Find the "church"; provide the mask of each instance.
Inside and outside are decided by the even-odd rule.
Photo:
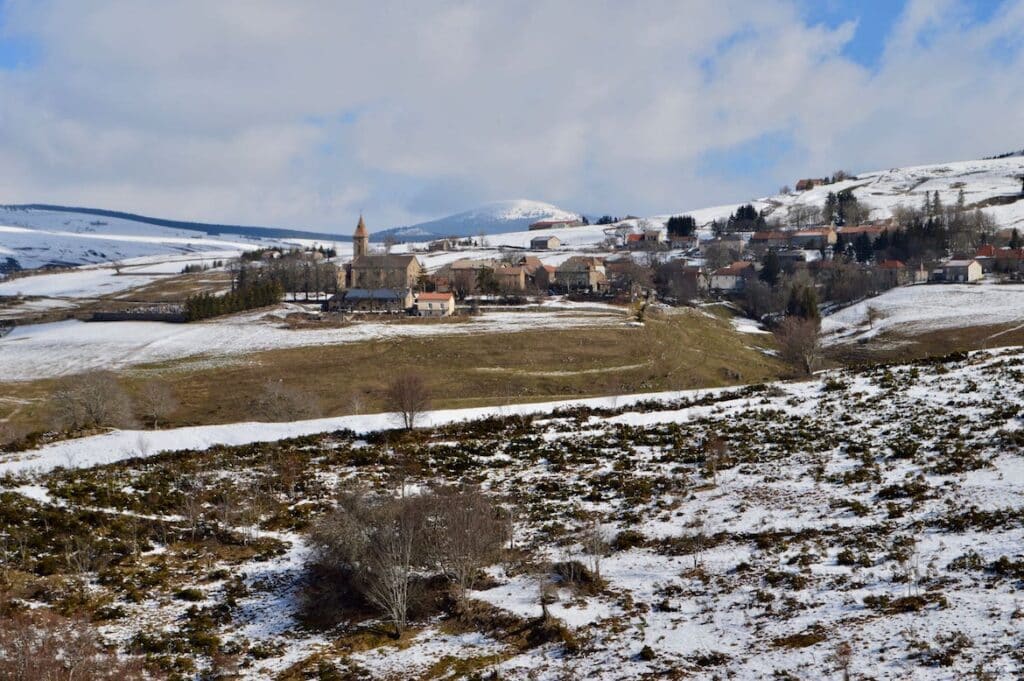
[[[370,254],[369,249],[369,235],[363,218],[361,215],[353,237],[353,259],[345,268],[345,287],[349,289],[412,289],[417,287],[423,268],[417,257],[410,254]]]

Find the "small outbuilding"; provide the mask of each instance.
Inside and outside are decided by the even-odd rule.
[[[560,240],[557,236],[549,235],[547,236],[541,236],[532,238],[530,242],[531,249],[536,250],[550,250],[558,248],[561,244]]]

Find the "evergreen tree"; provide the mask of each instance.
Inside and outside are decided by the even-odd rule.
[[[866,233],[862,232],[856,238],[853,245],[855,256],[858,262],[867,262],[871,259],[873,252],[872,244],[870,239]]]
[[[686,215],[670,217],[666,223],[666,227],[669,235],[674,236],[691,236],[696,229],[696,221],[692,216]]]
[[[777,255],[774,251],[770,251],[764,256],[762,269],[759,274],[759,278],[773,288],[777,283],[781,269],[781,265]]]
[[[818,306],[817,292],[813,284],[809,283],[802,283],[794,285],[790,292],[789,300],[787,306],[787,314],[816,322],[820,321],[820,312]]]
[[[1024,246],[1024,242],[1017,228],[1013,228],[1010,239],[1009,243],[1009,247],[1013,249],[1018,249]]]

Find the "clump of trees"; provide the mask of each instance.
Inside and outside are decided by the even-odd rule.
[[[286,385],[281,381],[268,380],[263,386],[260,392],[250,401],[250,412],[261,421],[278,422],[315,418],[321,415],[320,405],[318,400],[313,396],[294,387]]]
[[[312,567],[321,575],[329,574],[339,589],[353,588],[356,595],[377,610],[390,624],[396,637],[407,627],[411,608],[431,577],[443,576],[452,587],[454,598],[462,599],[475,583],[482,569],[496,560],[506,539],[507,524],[496,507],[477,490],[443,490],[415,495],[398,497],[353,493],[342,495],[336,509],[317,525],[310,538],[313,546]]]
[[[821,222],[827,224],[833,224],[840,226],[849,224],[856,225],[867,221],[870,211],[866,207],[859,203],[852,189],[845,189],[837,193],[833,192],[828,193],[824,204],[821,210]]]
[[[189,297],[185,304],[185,316],[188,321],[195,321],[276,304],[280,301],[284,292],[278,281],[268,281],[259,281],[235,289],[221,296],[214,295],[208,292],[199,293]]]
[[[54,425],[57,429],[74,431],[100,427],[126,427],[132,424],[133,406],[130,397],[111,372],[100,371],[87,373],[62,379],[57,386],[50,400]]]
[[[673,216],[668,219],[666,223],[666,227],[667,231],[670,236],[689,236],[693,234],[697,227],[696,221],[691,215],[683,215],[679,216]]]
[[[746,204],[741,206],[730,216],[726,227],[727,231],[755,231],[763,229],[766,225],[765,219],[759,211],[751,204]]]

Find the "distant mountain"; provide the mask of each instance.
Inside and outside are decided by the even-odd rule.
[[[30,214],[53,213],[66,213],[80,216],[85,215],[139,223],[172,229],[199,232],[214,236],[225,235],[236,235],[267,239],[309,239],[330,241],[339,239],[340,235],[280,228],[204,223],[156,218],[125,212],[103,209],[64,206],[43,204],[0,205],[0,217],[9,223],[30,228],[36,228]],[[8,215],[23,213],[22,223],[10,220]],[[53,220],[44,220],[45,225],[49,227]]]
[[[488,203],[470,210],[414,225],[394,228],[371,233],[371,240],[382,241],[389,235],[400,241],[422,241],[451,236],[463,237],[483,234],[487,235],[523,231],[533,222],[546,219],[569,220],[579,219],[579,214],[543,202],[527,200],[507,200]]]

